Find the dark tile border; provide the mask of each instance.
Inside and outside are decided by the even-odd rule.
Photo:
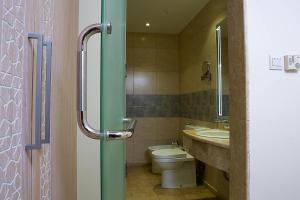
[[[129,117],[182,117],[201,120],[208,121],[214,121],[215,118],[216,108],[215,102],[216,96],[215,90],[206,90],[197,92],[179,95],[127,95],[127,103],[126,101],[127,115]],[[229,113],[229,99],[228,95],[224,95],[223,112],[225,115]]]

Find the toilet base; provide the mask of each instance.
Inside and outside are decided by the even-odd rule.
[[[196,175],[195,162],[193,161],[191,162],[185,162],[181,168],[173,170],[164,170],[162,171],[161,180],[161,187],[164,188],[174,188],[191,187],[195,187],[196,185]]]

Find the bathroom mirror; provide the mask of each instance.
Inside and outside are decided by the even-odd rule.
[[[229,73],[228,52],[228,38],[227,25],[227,21],[228,20],[224,19],[216,26],[216,54],[217,60],[216,69],[217,73],[216,82],[216,103],[217,119],[227,119],[229,115]]]

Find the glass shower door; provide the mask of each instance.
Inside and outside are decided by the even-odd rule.
[[[101,45],[101,89],[100,102],[101,106],[100,117],[101,134],[111,130],[123,130],[125,113],[125,23],[125,12],[126,0],[102,0],[102,5],[101,20],[102,24],[111,23],[111,30],[108,30],[102,34]],[[124,140],[107,140],[107,135],[102,134],[100,147],[101,167],[101,194],[102,200],[118,200],[125,199],[125,148],[125,144]]]

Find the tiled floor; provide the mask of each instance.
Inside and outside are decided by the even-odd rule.
[[[141,167],[128,167],[127,185],[126,198],[128,200],[216,200],[215,195],[211,192],[204,186],[193,188],[169,189],[164,189],[160,188],[160,175],[155,175],[151,173],[151,166],[143,166]]]

